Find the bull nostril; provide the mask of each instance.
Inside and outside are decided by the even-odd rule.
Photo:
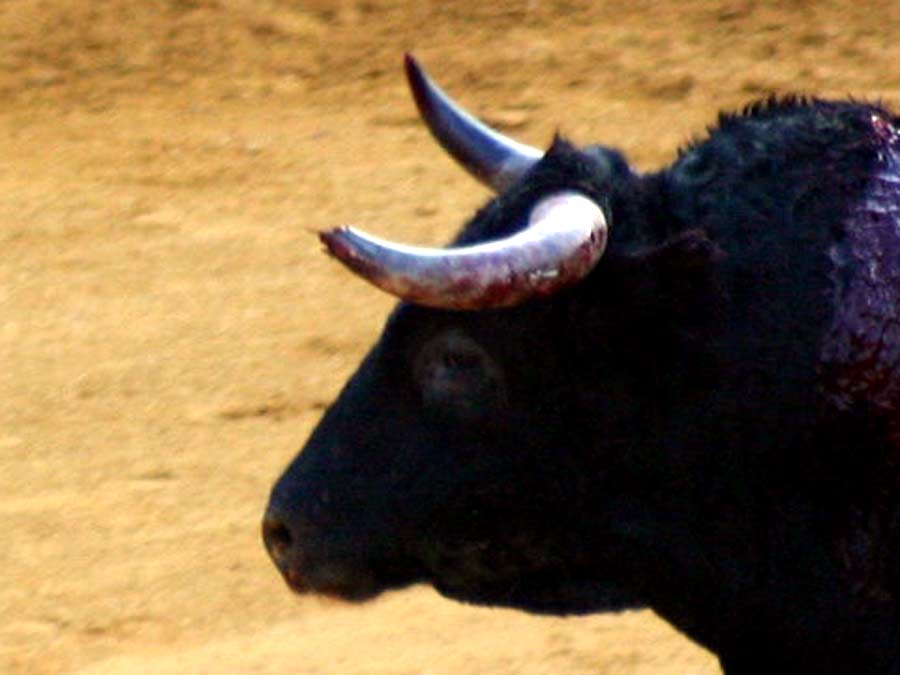
[[[291,546],[293,542],[293,538],[288,528],[281,520],[267,516],[263,521],[262,530],[263,538],[267,549],[274,562],[280,569],[284,569],[287,563]]]

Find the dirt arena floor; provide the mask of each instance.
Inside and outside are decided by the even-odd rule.
[[[446,88],[497,126],[533,144],[545,145],[557,129],[579,142],[602,141],[619,146],[644,170],[664,164],[722,108],[734,108],[770,92],[799,91],[900,101],[900,4],[896,2],[700,0],[678,2],[543,0],[462,1],[336,0],[8,0],[0,4],[0,526],[0,672],[15,674],[347,673],[455,675],[461,673],[717,673],[716,661],[647,612],[562,620],[460,606],[423,587],[392,594],[361,608],[291,597],[261,549],[258,524],[271,483],[292,456],[378,331],[391,302],[326,260],[311,230],[354,221],[382,234],[424,243],[443,243],[488,194],[441,154],[418,122],[402,78],[401,53],[412,49]]]

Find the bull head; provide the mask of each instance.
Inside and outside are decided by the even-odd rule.
[[[551,321],[542,321],[549,333],[543,336],[537,322],[519,315],[535,310],[546,313],[563,290],[583,285],[607,248],[612,184],[630,184],[634,175],[618,153],[602,147],[583,152],[558,139],[546,154],[503,137],[458,107],[429,79],[412,57],[406,57],[407,77],[422,116],[436,138],[472,175],[504,194],[481,212],[459,242],[446,249],[412,247],[383,240],[348,226],[320,233],[328,252],[360,277],[403,300],[382,340],[326,415],[304,451],[275,488],[263,529],[266,548],[292,588],[360,600],[389,587],[435,576],[443,592],[460,597],[517,604],[504,585],[524,567],[540,579],[521,591],[523,597],[542,596],[539,604],[549,611],[568,605],[542,565],[516,550],[530,536],[556,538],[552,523],[558,504],[532,498],[525,509],[535,510],[535,517],[524,517],[519,492],[526,477],[508,480],[510,492],[495,492],[491,481],[533,463],[514,461],[514,448],[535,458],[547,449],[521,439],[534,415],[542,418],[543,443],[551,447],[572,433],[568,404],[553,399],[550,389],[565,389],[567,365],[541,365],[537,359],[555,359],[560,353],[579,361],[577,350],[551,345],[559,336]],[[421,464],[427,455],[417,450],[451,443],[454,437],[471,457],[464,481],[482,481],[483,534],[460,532],[456,542],[423,543],[415,530],[456,528],[457,509],[472,512],[465,491],[428,476],[458,474],[462,468],[452,450]],[[395,494],[385,511],[356,504],[342,514],[343,526],[335,524],[317,494],[297,502],[297,489],[334,480],[340,483],[341,499],[328,487],[326,501],[354,501],[373,489]],[[510,507],[509,519],[523,523],[543,519],[545,534],[523,534],[507,527],[510,541],[474,552],[490,535]],[[608,584],[602,591],[585,591],[579,607],[618,606],[632,602]],[[485,572],[455,583],[450,569],[471,564],[473,554]],[[532,362],[534,382],[523,382],[523,373],[512,372],[511,356]],[[360,465],[357,451],[374,442],[379,450]],[[501,347],[491,335],[514,338],[509,347]],[[407,513],[406,500],[416,500],[418,515]],[[559,386],[540,377],[553,372]],[[408,438],[387,438],[401,428]],[[385,535],[387,519],[398,527]],[[627,274],[645,275],[637,264]],[[557,485],[571,484],[570,478],[559,478]],[[534,483],[531,493],[547,492]],[[523,322],[528,334],[516,332]]]

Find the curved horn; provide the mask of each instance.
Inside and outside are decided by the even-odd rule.
[[[419,112],[432,134],[444,149],[474,177],[497,192],[504,191],[545,154],[540,150],[508,138],[489,127],[461,108],[434,83],[411,54],[405,54],[405,65],[407,78]]]
[[[506,238],[475,245],[446,249],[423,248],[394,244],[346,226],[319,234],[329,253],[353,271],[376,286],[404,300],[417,304],[448,309],[482,309],[514,306],[534,296],[546,296],[576,283],[590,272],[603,253],[607,238],[607,223],[601,208],[593,201],[582,194],[568,191],[550,194],[533,207],[527,228]]]

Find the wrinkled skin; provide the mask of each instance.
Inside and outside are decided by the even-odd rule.
[[[293,589],[364,601],[387,589],[422,581],[459,600],[563,615],[649,606],[718,655],[727,672],[900,672],[900,510],[898,504],[897,401],[845,382],[867,368],[890,380],[897,372],[899,346],[888,331],[859,329],[858,323],[900,313],[892,271],[900,271],[899,191],[890,187],[900,149],[889,113],[862,105],[786,101],[760,104],[741,115],[723,118],[708,140],[691,146],[665,171],[640,177],[614,151],[596,147],[578,150],[559,140],[527,176],[485,207],[463,230],[457,243],[485,241],[517,230],[538,198],[560,189],[579,190],[602,206],[612,227],[607,252],[591,275],[575,288],[512,309],[456,313],[401,304],[392,314],[379,340],[273,490],[264,531],[272,555]],[[862,279],[871,243],[855,233],[881,228],[883,281],[869,297]],[[862,366],[845,346],[874,341]],[[847,311],[848,301],[861,295],[879,311]],[[872,195],[872,175],[890,175]]]

